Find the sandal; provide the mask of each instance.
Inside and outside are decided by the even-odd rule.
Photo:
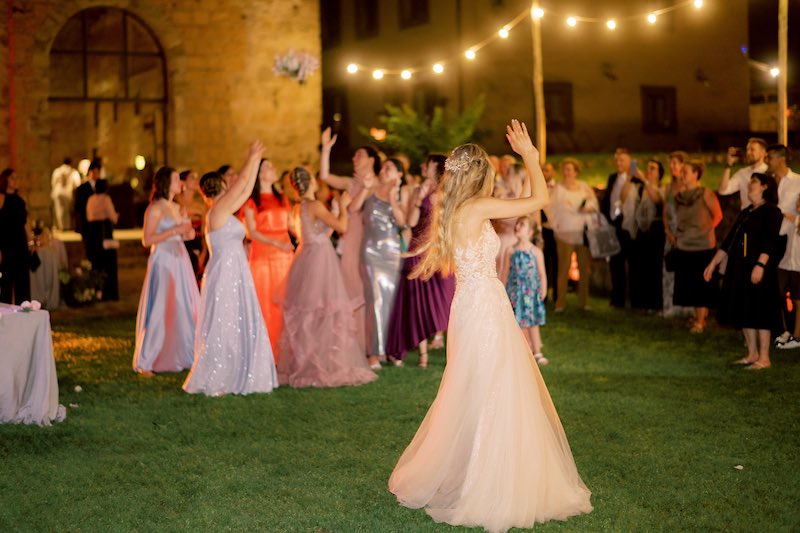
[[[426,352],[420,352],[419,358],[418,367],[424,369],[428,367],[428,353]]]
[[[398,367],[402,367],[405,365],[404,364],[403,360],[398,358],[394,356],[389,355],[388,357],[387,355],[387,359],[393,366]]]
[[[756,362],[758,360],[751,360],[747,357],[743,357],[732,362],[731,364],[738,365],[750,365]]]
[[[540,353],[534,354],[534,356],[535,360],[539,366],[544,366],[548,364],[549,364],[549,360]]]
[[[697,323],[697,322],[693,324],[689,330],[690,333],[695,334],[699,334],[703,333],[705,328],[705,324]]]
[[[432,349],[439,349],[444,347],[444,342],[443,335],[439,333],[437,333],[434,337],[433,341],[431,342],[430,347]]]
[[[743,369],[748,370],[761,370],[771,368],[771,364],[767,363],[767,364],[756,361]]]

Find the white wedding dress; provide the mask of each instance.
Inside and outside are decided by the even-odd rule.
[[[455,252],[457,284],[448,326],[447,364],[437,395],[415,436],[400,458],[389,480],[389,488],[402,505],[413,508],[424,508],[434,520],[454,525],[481,526],[492,532],[501,532],[513,527],[530,528],[536,523],[591,512],[590,492],[580,478],[565,434],[543,379],[514,316],[506,291],[497,277],[495,260],[500,242],[490,223],[486,221],[480,238]]]

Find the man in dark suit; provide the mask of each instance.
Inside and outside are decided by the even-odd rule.
[[[100,158],[94,158],[91,162],[87,172],[87,181],[82,184],[75,190],[73,203],[74,207],[76,231],[81,234],[85,249],[87,249],[87,244],[88,228],[86,214],[86,208],[89,197],[93,195],[97,183],[101,178],[102,166],[102,162]]]
[[[615,153],[615,163],[617,171],[609,176],[605,192],[600,203],[600,211],[616,229],[616,233],[621,246],[621,251],[609,260],[612,289],[610,304],[615,307],[624,308],[626,304],[628,280],[627,273],[631,243],[631,238],[628,232],[621,227],[623,222],[621,196],[622,190],[627,182],[642,183],[637,170],[632,169],[632,161],[628,150],[624,148],[618,148]]]

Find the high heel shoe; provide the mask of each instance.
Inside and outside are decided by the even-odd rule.
[[[418,367],[424,369],[428,367],[428,353],[426,352],[420,352],[419,358]]]
[[[443,348],[444,346],[444,342],[443,335],[441,334],[436,334],[430,346],[432,349],[436,349]]]

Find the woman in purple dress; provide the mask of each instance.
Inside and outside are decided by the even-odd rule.
[[[428,362],[428,338],[434,335],[436,339],[442,339],[442,333],[447,327],[451,305],[455,289],[453,276],[443,277],[437,273],[427,280],[407,278],[421,259],[419,255],[405,258],[390,320],[385,353],[404,355],[406,351],[419,348],[419,366],[426,369]],[[423,183],[412,198],[411,207],[407,218],[408,224],[412,229],[412,238],[408,248],[412,253],[425,239],[438,183],[444,172],[445,155],[430,155],[422,166]]]

